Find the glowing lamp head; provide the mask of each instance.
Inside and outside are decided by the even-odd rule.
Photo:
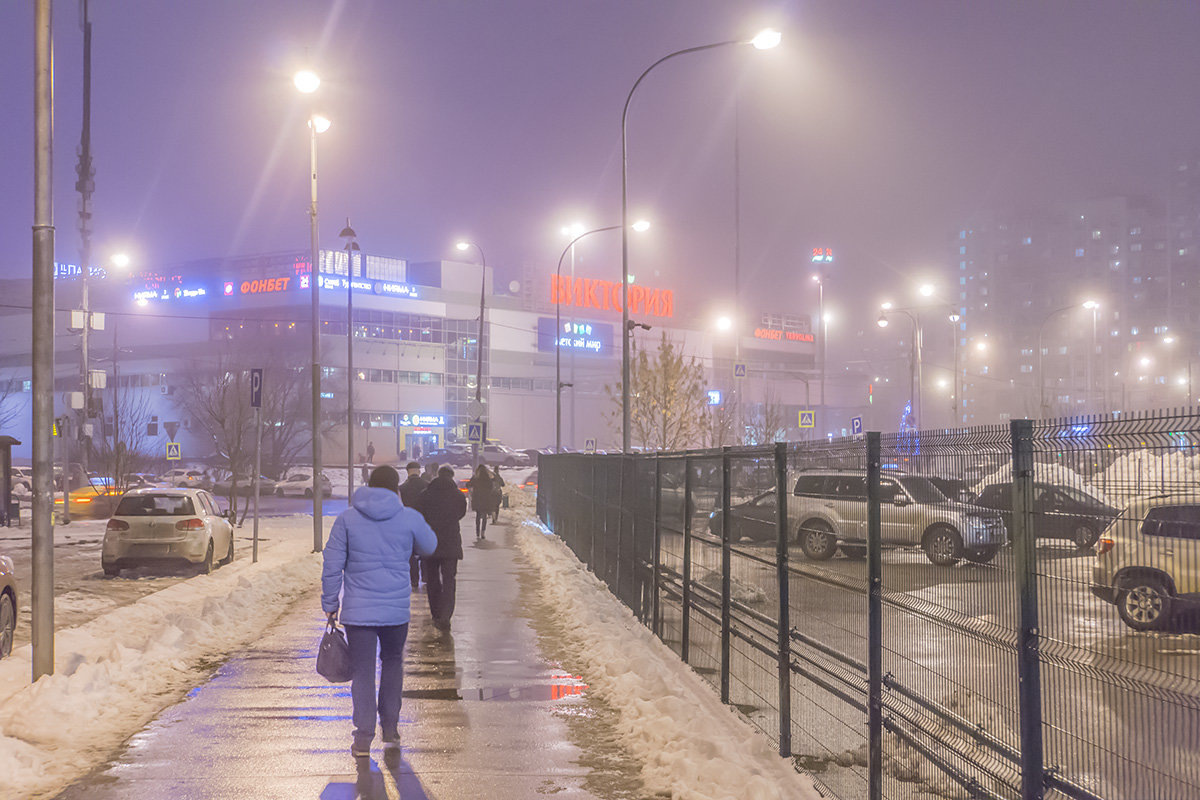
[[[1100,304],[1094,300],[1087,300],[1082,305],[1084,309],[1090,310],[1094,310],[1098,309]]]
[[[455,244],[456,249],[460,251],[465,251],[470,248],[470,243],[466,241],[460,241]]]
[[[645,232],[651,227],[651,223],[647,220],[642,219],[635,222],[631,226],[634,231],[639,232]]]
[[[885,315],[881,313],[877,320],[877,325],[881,328],[886,328],[890,322]]]
[[[131,262],[131,258],[125,253],[118,253],[111,256],[111,261],[114,266],[120,269],[128,268]]]
[[[885,311],[892,309],[893,305],[891,302],[885,302],[881,304],[880,308]]]
[[[561,232],[564,236],[569,236],[573,238],[580,236],[587,231],[587,227],[581,222],[578,221],[562,227]]]
[[[776,47],[780,44],[782,36],[780,32],[776,30],[768,28],[760,32],[751,40],[751,44],[757,49],[762,50],[772,49]]]
[[[297,90],[305,94],[310,94],[316,91],[320,84],[320,79],[312,70],[303,70],[296,72],[293,78],[293,82]]]
[[[729,331],[732,327],[732,319],[727,316],[721,316],[716,321],[716,326],[719,331]]]
[[[1145,367],[1149,366],[1152,362],[1149,357],[1142,357],[1139,362],[1141,366]]]
[[[317,134],[323,133],[329,129],[331,125],[331,120],[319,114],[314,114],[309,123],[313,128]]]
[[[960,320],[960,315],[956,313],[953,313],[948,316],[949,322],[955,323]]]
[[[919,292],[921,296],[926,297],[932,297],[936,290],[932,284],[924,284],[919,287]]]

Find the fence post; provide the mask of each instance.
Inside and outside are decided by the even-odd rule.
[[[588,530],[589,548],[588,568],[595,574],[600,577],[596,569],[596,522],[601,518],[597,513],[597,499],[600,494],[596,481],[596,467],[600,457],[593,455],[586,457],[590,465],[591,479],[590,483],[592,512],[590,516],[591,522],[584,527]]]
[[[626,485],[626,472],[631,456],[623,452],[618,458],[618,506],[616,510],[616,549],[613,579],[610,589],[617,598],[628,605],[630,600],[624,595],[621,582],[624,571],[622,561],[625,554],[623,544],[626,519],[629,515],[627,498],[625,497]]]
[[[722,510],[721,559],[721,638],[720,677],[721,699],[723,703],[728,703],[730,694],[731,625],[731,538],[730,531],[731,521],[730,504],[731,500],[730,479],[730,447],[722,447],[722,492],[721,496]]]
[[[779,602],[777,647],[778,651],[779,755],[786,758],[791,756],[791,674],[789,570],[787,496],[787,443],[777,441],[774,452],[777,514],[777,540],[776,559]]]
[[[655,477],[653,501],[654,505],[652,565],[652,579],[650,601],[651,630],[658,638],[662,636],[659,599],[659,594],[661,563],[661,485],[662,471],[660,457],[655,455]]]
[[[1013,521],[1013,544],[1019,602],[1018,663],[1021,756],[1022,764],[1022,800],[1042,800],[1044,793],[1044,780],[1038,610],[1036,566],[1036,535],[1033,522],[1033,494],[1034,472],[1031,420],[1013,420],[1010,424],[1012,437],[1013,473],[1012,517]]]
[[[691,458],[684,458],[684,489],[683,508],[684,524],[683,529],[684,543],[682,589],[681,650],[681,660],[685,663],[689,663],[690,651],[690,623],[692,548],[691,532],[692,516],[690,512],[691,502],[692,467]]]
[[[868,800],[882,800],[882,663],[881,538],[881,492],[880,488],[881,434],[876,431],[866,433],[868,520],[867,532],[868,554],[868,748]]]

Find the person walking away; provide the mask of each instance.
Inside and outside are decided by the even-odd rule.
[[[498,516],[503,500],[503,489],[505,482],[500,473],[500,466],[498,465],[493,468],[492,486],[493,484],[493,506],[492,523],[498,523]]]
[[[422,571],[426,585],[430,611],[435,627],[444,632],[450,629],[455,603],[457,563],[464,557],[459,521],[466,515],[467,507],[466,499],[456,485],[452,468],[444,466],[420,497],[420,510],[437,537],[437,547],[433,554],[421,558]]]
[[[367,486],[355,490],[350,507],[336,518],[323,554],[321,606],[331,623],[339,619],[345,627],[352,663],[351,690],[354,728],[351,752],[354,757],[368,757],[375,732],[377,713],[385,747],[399,746],[398,720],[402,701],[403,651],[410,619],[411,588],[408,564],[413,552],[431,556],[437,548],[437,537],[419,512],[404,507],[399,496],[399,475],[392,466],[381,466],[372,472]],[[376,697],[375,682],[377,650],[381,668],[379,690]]]
[[[369,441],[367,447],[366,455],[367,457],[367,463],[374,465],[375,448],[373,442]]]
[[[420,501],[422,493],[429,484],[420,474],[420,465],[414,461],[410,461],[406,466],[407,478],[399,488],[401,500],[405,507],[420,511]],[[413,591],[417,589],[420,581],[419,577],[420,573],[418,556],[414,552],[410,562],[410,580]]]
[[[440,463],[433,461],[426,464],[422,476],[427,485],[438,476]]]
[[[493,487],[490,473],[485,464],[480,464],[467,484],[472,508],[476,515],[475,524],[477,540],[484,539],[488,518],[491,514]]]

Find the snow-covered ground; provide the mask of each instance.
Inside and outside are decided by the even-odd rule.
[[[510,498],[519,547],[541,574],[543,590],[551,604],[573,620],[572,634],[565,644],[574,668],[585,674],[591,691],[619,713],[618,729],[629,749],[645,758],[642,777],[648,789],[681,800],[816,800],[820,797],[807,777],[797,773],[790,761],[780,758],[767,739],[729,707],[722,704],[710,687],[634,617],[558,538],[549,533],[533,515],[531,498],[525,493]]]
[[[200,682],[227,655],[257,639],[294,600],[318,588],[321,557],[312,553],[311,516],[265,520],[261,529],[264,539],[257,565],[245,557],[210,574],[177,582],[127,605],[109,610],[74,628],[55,631],[55,673],[30,685],[31,647],[26,644],[0,663],[0,798],[46,797],[105,760],[124,740]]]

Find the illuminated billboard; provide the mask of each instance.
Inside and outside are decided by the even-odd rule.
[[[554,352],[556,345],[566,351],[605,356],[610,355],[613,349],[614,329],[612,325],[603,323],[563,320],[558,324],[554,318],[539,316],[537,330],[537,346],[539,352]]]

